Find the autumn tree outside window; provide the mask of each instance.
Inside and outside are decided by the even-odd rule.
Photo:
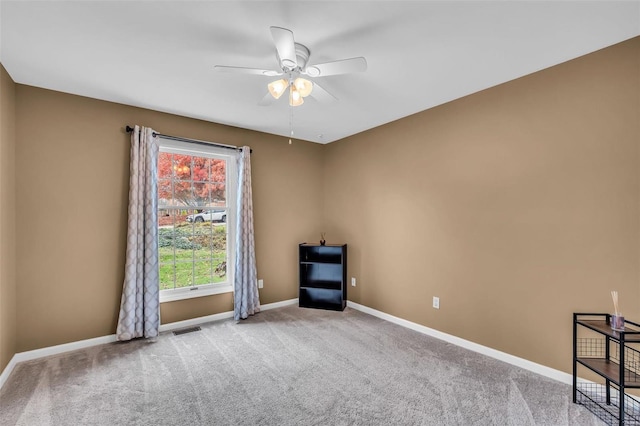
[[[233,221],[235,217],[236,171],[236,155],[234,151],[164,139],[160,139],[160,151],[158,159],[158,238],[161,301],[175,300],[232,291],[233,239]]]

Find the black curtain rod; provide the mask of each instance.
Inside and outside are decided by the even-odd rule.
[[[234,146],[215,143],[198,140],[168,135],[162,134],[156,132],[152,132],[154,137],[161,137],[167,139],[197,144],[201,145],[212,146],[240,151],[242,148]],[[128,125],[125,128],[127,133],[131,133],[134,129],[134,128]],[[250,149],[250,153],[252,153],[252,149]]]

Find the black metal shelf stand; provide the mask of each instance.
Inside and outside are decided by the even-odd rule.
[[[640,399],[628,393],[628,389],[640,389],[640,324],[626,320],[623,331],[611,329],[611,315],[600,313],[573,313],[573,402],[585,406],[607,424],[611,425],[640,426]],[[578,371],[581,366],[600,377],[604,384],[585,380],[578,380]]]

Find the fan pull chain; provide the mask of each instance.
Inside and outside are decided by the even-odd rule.
[[[291,139],[293,136],[292,120],[293,116],[293,108],[290,104],[289,107],[289,128],[290,130],[289,145],[293,144]]]

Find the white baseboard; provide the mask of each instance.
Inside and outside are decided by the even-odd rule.
[[[5,367],[3,371],[0,375],[0,388],[1,390],[4,384],[15,367],[17,363],[15,354],[10,360],[8,364]]]
[[[351,301],[347,301],[347,306],[354,309],[424,334],[490,357],[533,372],[560,382],[567,384],[572,385],[572,375],[504,352],[485,346],[439,331],[368,307]]]
[[[181,321],[160,325],[159,331],[162,332],[195,326],[206,323],[224,319],[233,318],[233,311],[229,311],[220,313]],[[268,304],[261,306],[261,311],[265,311],[299,303],[297,298]]]
[[[277,302],[272,303],[264,305],[261,306],[261,311],[265,311],[292,305],[297,305],[300,299],[296,298],[295,299],[291,299],[283,301]]]
[[[58,354],[108,343],[117,342],[116,335],[110,335],[89,339],[48,347],[17,353],[11,359],[0,375],[0,390],[15,367],[18,363]],[[159,327],[159,331],[161,332],[184,328],[219,320],[233,318],[233,311],[229,311],[211,315],[187,320],[164,324]],[[260,306],[262,311],[293,305],[299,303],[297,298],[264,305]]]
[[[108,343],[116,342],[116,334],[94,338],[73,342],[22,352],[15,354],[5,368],[0,376],[0,390],[10,374],[18,363],[58,354]]]
[[[224,319],[233,318],[233,311],[228,311],[220,313],[191,319],[164,324],[160,325],[159,332],[170,331],[183,328],[191,327],[206,323],[220,320]]]

